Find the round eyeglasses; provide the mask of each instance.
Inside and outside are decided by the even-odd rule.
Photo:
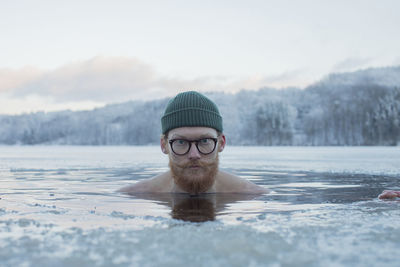
[[[195,140],[177,139],[173,139],[169,141],[169,143],[173,152],[177,155],[183,155],[187,154],[190,150],[193,142],[194,143],[195,143],[197,149],[201,154],[206,155],[210,154],[215,150],[217,142],[217,138],[203,138],[201,139]]]

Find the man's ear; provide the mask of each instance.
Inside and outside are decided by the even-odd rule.
[[[167,140],[163,135],[160,139],[160,143],[161,149],[164,154],[168,154],[168,144]]]
[[[223,151],[226,144],[226,138],[224,134],[222,134],[217,138],[219,139],[218,152],[222,152]]]

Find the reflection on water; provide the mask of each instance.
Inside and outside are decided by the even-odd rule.
[[[255,199],[258,195],[234,194],[202,194],[194,196],[187,194],[173,194],[165,193],[145,194],[141,193],[139,194],[129,194],[132,198],[149,200],[155,203],[167,206],[171,210],[170,214],[172,218],[191,222],[197,222],[214,221],[218,214],[223,214],[229,207],[231,205],[240,201],[246,201]]]
[[[216,209],[215,202],[210,199],[206,197],[200,196],[190,196],[182,198],[174,198],[172,205],[172,213],[171,211],[172,218],[181,220],[185,221],[196,222],[200,222],[211,221],[215,220],[216,214]]]

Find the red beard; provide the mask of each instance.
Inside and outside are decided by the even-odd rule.
[[[185,164],[180,164],[172,163],[170,159],[169,166],[175,183],[182,189],[187,192],[191,194],[196,194],[203,193],[210,189],[214,183],[216,175],[218,171],[219,160],[217,153],[216,159],[209,163],[202,162],[198,160],[194,160],[189,162]]]

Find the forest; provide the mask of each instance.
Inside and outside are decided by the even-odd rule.
[[[236,93],[209,92],[205,94],[217,103],[224,120],[224,132],[230,145],[287,146],[291,145],[312,146],[356,146],[367,145],[400,146],[400,66],[362,70],[353,72],[331,74],[319,81],[303,89],[297,88],[276,89],[272,88],[261,88],[257,90],[242,90]],[[158,99],[150,101],[131,101],[118,104],[114,104],[88,111],[39,112],[19,115],[0,115],[0,144],[9,145],[147,145],[158,144],[161,132],[160,119],[169,99]]]

